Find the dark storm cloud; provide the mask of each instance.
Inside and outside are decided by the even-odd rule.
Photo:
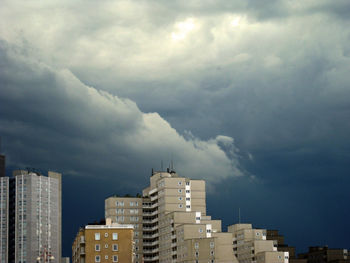
[[[206,177],[210,180],[216,178],[223,178],[227,176],[243,175],[237,168],[238,162],[232,160],[219,148],[219,143],[223,142],[234,150],[233,140],[229,137],[219,136],[215,139],[202,141],[193,136],[183,138],[164,120],[156,113],[143,114],[133,102],[127,99],[121,99],[108,93],[85,85],[67,70],[56,71],[44,64],[23,55],[9,47],[4,41],[1,45],[1,66],[2,70],[0,74],[1,90],[1,131],[10,150],[9,158],[23,147],[31,150],[22,160],[12,160],[16,162],[39,164],[43,162],[53,166],[64,171],[87,175],[98,173],[100,177],[111,177],[111,173],[118,167],[120,174],[118,179],[128,174],[138,172],[141,179],[144,175],[141,171],[153,163],[158,163],[163,157],[166,161],[170,161],[169,156],[172,155],[178,165],[193,170],[189,166],[195,165],[201,177]],[[131,164],[136,163],[140,165],[136,168]],[[197,160],[191,160],[194,156]]]
[[[4,40],[1,51],[1,133],[12,164],[23,165],[30,163],[41,166],[44,159],[48,166],[74,174],[69,180],[79,183],[79,176],[98,174],[102,181],[114,178],[116,191],[133,188],[122,177],[143,178],[146,167],[159,166],[160,160],[173,155],[183,176],[210,178],[213,173],[221,181],[211,189],[209,209],[212,214],[223,215],[225,224],[232,223],[233,215],[216,204],[232,200],[232,208],[245,210],[246,219],[261,227],[281,228],[292,244],[304,246],[317,244],[344,247],[349,246],[346,228],[349,215],[346,202],[349,198],[350,121],[349,84],[350,60],[349,0],[269,1],[224,1],[86,1],[82,2],[62,1],[49,3],[2,1],[0,32]],[[103,183],[90,176],[95,185],[103,190]],[[250,175],[233,180],[231,175],[244,173]],[[303,241],[297,234],[301,232],[311,232]],[[335,226],[325,234],[319,229],[328,229],[335,220]],[[23,148],[30,148],[33,154],[23,154]],[[145,178],[137,183],[142,187],[147,183]],[[110,185],[106,192],[114,192]]]

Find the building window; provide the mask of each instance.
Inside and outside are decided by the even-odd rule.
[[[187,197],[186,200],[186,201],[190,201],[191,198]]]
[[[186,205],[186,208],[191,208],[191,206],[190,205]]]
[[[182,189],[178,189],[178,192],[181,193],[182,193]]]
[[[108,260],[108,255],[105,255],[105,259]]]
[[[107,238],[108,237],[108,233],[106,233],[103,235]]]
[[[100,251],[100,244],[95,244],[95,251]]]
[[[108,248],[108,244],[105,244],[105,248]]]
[[[179,208],[182,208],[184,206],[181,204],[179,204]]]
[[[182,197],[177,198],[181,201],[182,199]]]
[[[118,244],[113,244],[113,251],[118,251]]]
[[[118,255],[113,255],[113,262],[118,262]]]
[[[101,259],[99,255],[95,256],[95,262],[101,262]]]
[[[199,228],[199,233],[202,233],[203,231],[203,229],[201,228]]]
[[[95,233],[95,240],[100,240],[100,233]]]
[[[214,248],[214,242],[210,242],[210,248]]]
[[[199,252],[197,250],[195,253],[195,257],[198,257],[199,256]]]
[[[195,243],[195,249],[198,249],[199,247],[199,243]]]
[[[190,190],[186,190],[186,193],[190,193]]]
[[[214,251],[212,251],[210,253],[212,257],[214,255]]]
[[[190,185],[190,182],[186,182],[186,185]]]
[[[115,240],[118,240],[118,233],[113,233],[113,238],[111,239]]]
[[[182,185],[182,182],[180,181],[179,180],[178,185]]]

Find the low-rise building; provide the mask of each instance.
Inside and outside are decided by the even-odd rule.
[[[124,224],[112,223],[110,219],[106,219],[106,224],[91,224],[80,229],[73,243],[72,250],[72,263],[85,263],[108,262],[134,262],[134,257],[133,230],[133,226]]]
[[[346,249],[334,249],[328,248],[328,246],[321,247],[317,246],[313,247],[309,247],[309,252],[300,254],[297,256],[301,259],[307,259],[307,263],[328,263],[330,262],[335,263],[339,262],[346,263],[350,262],[350,260],[348,257],[348,250]]]

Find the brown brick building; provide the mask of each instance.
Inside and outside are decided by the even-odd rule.
[[[72,263],[94,263],[99,262],[103,263],[112,262],[134,262],[133,229],[133,225],[124,225],[113,223],[108,219],[105,225],[88,225],[80,229],[74,241],[72,248]]]

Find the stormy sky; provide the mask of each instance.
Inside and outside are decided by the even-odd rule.
[[[148,185],[151,168],[167,167],[172,160],[180,176],[207,180],[207,210],[214,218],[223,220],[223,226],[238,222],[238,207],[241,211],[241,221],[253,223],[255,227],[279,229],[289,244],[297,247],[298,251],[305,251],[307,246],[324,245],[349,249],[350,193],[350,5],[349,0],[269,0],[202,0],[70,1],[10,1],[0,0],[0,135],[2,139],[2,152],[7,156],[7,173],[16,168],[34,167],[45,171],[49,169],[63,173],[63,254],[70,257],[73,239],[80,226],[104,217],[104,199],[113,194],[135,194]]]

